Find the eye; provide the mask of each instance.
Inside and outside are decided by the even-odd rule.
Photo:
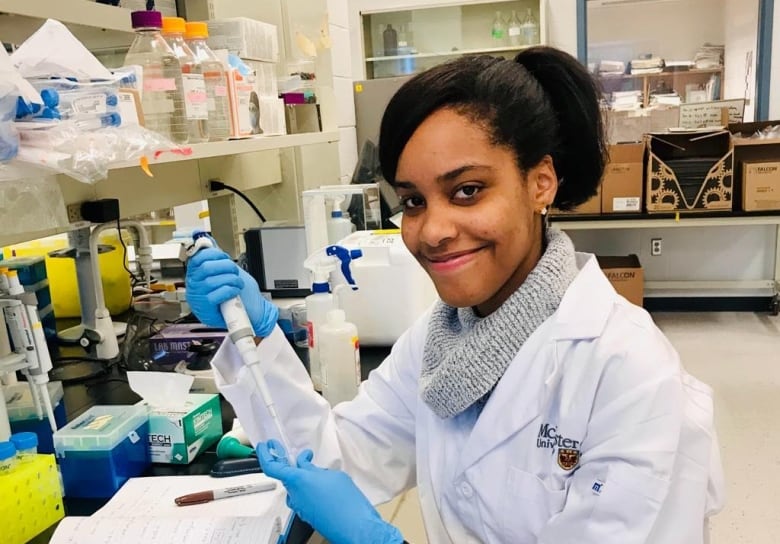
[[[399,197],[401,204],[405,210],[411,210],[416,209],[424,205],[424,200],[422,197],[414,195],[410,195],[408,196],[403,196]]]
[[[465,185],[458,188],[454,194],[454,198],[460,200],[471,200],[481,191],[482,187],[475,185]]]

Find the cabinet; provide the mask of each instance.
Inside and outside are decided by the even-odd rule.
[[[410,9],[390,11],[361,11],[364,59],[367,79],[399,76],[417,73],[457,56],[473,54],[490,54],[509,58],[526,47],[546,43],[544,3],[537,0],[517,0],[494,2],[473,2],[467,5],[416,6]]]

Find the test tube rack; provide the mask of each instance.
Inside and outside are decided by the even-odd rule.
[[[33,461],[18,464],[11,474],[2,477],[0,497],[0,518],[3,524],[3,543],[8,544],[24,544],[63,518],[65,513],[62,498],[62,492],[54,455],[37,455]]]

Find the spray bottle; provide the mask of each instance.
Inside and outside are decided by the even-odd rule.
[[[326,320],[327,313],[331,310],[338,308],[337,299],[334,293],[335,289],[344,285],[340,281],[331,290],[331,274],[340,270],[340,275],[354,291],[357,287],[351,273],[350,265],[353,260],[362,256],[362,250],[349,250],[340,246],[331,245],[311,255],[304,263],[304,267],[311,271],[313,276],[312,294],[305,298],[307,317],[310,373],[315,390],[322,391],[322,373],[320,361],[318,340],[319,328]]]

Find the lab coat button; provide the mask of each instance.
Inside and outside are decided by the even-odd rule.
[[[473,495],[473,489],[471,485],[465,482],[463,482],[460,486],[460,490],[462,495],[466,498],[471,498]]]

